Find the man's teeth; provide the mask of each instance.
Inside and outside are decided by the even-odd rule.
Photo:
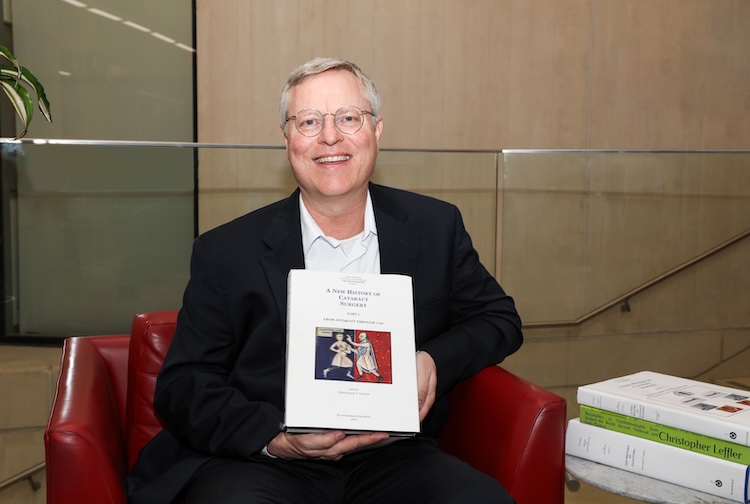
[[[335,162],[339,162],[348,160],[351,157],[347,155],[342,155],[338,156],[335,156],[323,157],[316,159],[316,162],[320,164],[325,163]]]

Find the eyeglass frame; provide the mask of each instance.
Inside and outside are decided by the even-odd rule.
[[[291,121],[295,120],[300,113],[306,111],[311,111],[318,112],[322,117],[322,123],[319,131],[314,134],[310,135],[303,133],[295,121],[294,124],[298,132],[302,135],[309,138],[313,138],[321,134],[325,126],[325,116],[330,115],[334,117],[334,127],[340,132],[344,134],[351,135],[355,134],[361,130],[364,123],[364,115],[368,114],[374,118],[376,117],[373,111],[365,110],[353,105],[348,106],[342,106],[333,113],[329,112],[323,113],[321,111],[312,108],[299,110],[295,115],[285,117],[284,125]],[[335,120],[335,118],[339,111],[348,108],[352,108],[358,110],[363,119],[358,129],[354,131],[350,132],[343,131],[339,126]]]

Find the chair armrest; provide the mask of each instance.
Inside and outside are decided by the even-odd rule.
[[[564,437],[566,417],[566,404],[563,398],[516,376],[497,366],[491,366],[473,377],[458,384],[449,396],[450,417],[440,439],[441,446],[447,451],[468,462],[477,469],[494,477],[501,482],[519,504],[531,504],[541,502],[562,504],[564,495]]]
[[[65,341],[57,389],[45,435],[47,492],[49,504],[78,504],[86,502],[101,504],[127,504],[124,488],[125,464],[121,431],[121,408],[111,384],[107,363],[93,341],[97,338],[77,337]],[[129,336],[108,336],[105,346],[108,351],[121,345],[123,354],[127,355]],[[124,358],[121,373],[126,373],[127,358]]]

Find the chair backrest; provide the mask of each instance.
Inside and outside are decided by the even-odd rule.
[[[132,468],[141,450],[163,427],[153,408],[153,404],[156,380],[169,347],[176,327],[177,310],[164,310],[140,314],[135,317],[132,326],[129,351],[128,370],[128,379],[124,436],[126,461],[128,468]]]

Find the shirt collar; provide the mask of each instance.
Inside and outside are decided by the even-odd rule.
[[[333,247],[337,247],[341,241],[331,237],[327,237],[322,231],[309,212],[304,203],[300,194],[299,199],[303,253],[306,255],[316,240],[321,239],[325,240]],[[369,189],[367,193],[364,221],[364,231],[362,234],[362,241],[366,240],[371,234],[377,236],[377,229],[372,202]]]

